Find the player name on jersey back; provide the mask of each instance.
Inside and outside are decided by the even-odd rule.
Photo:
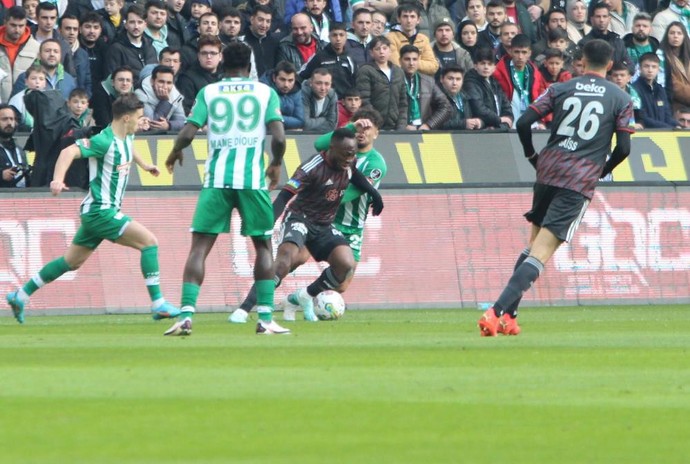
[[[209,139],[208,143],[211,149],[231,148],[247,146],[253,146],[259,144],[259,137],[248,137],[241,136],[237,137]]]

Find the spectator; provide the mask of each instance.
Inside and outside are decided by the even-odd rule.
[[[205,35],[200,38],[198,43],[199,49],[197,62],[189,69],[178,77],[177,87],[184,97],[183,103],[185,114],[189,113],[199,90],[210,83],[217,82],[221,78],[219,67],[221,59],[222,44],[220,40],[217,36]]]
[[[400,67],[392,63],[390,42],[385,36],[376,36],[369,44],[372,61],[363,65],[358,72],[356,80],[356,87],[360,92],[364,105],[370,105],[380,113],[384,120],[384,124],[381,128],[385,130],[403,130],[407,124],[407,118],[408,106],[404,73]]]
[[[478,130],[482,128],[483,124],[481,119],[473,116],[467,97],[462,90],[464,71],[460,66],[452,64],[443,69],[441,73],[441,87],[451,106],[451,117],[445,122],[441,128],[445,130]]]
[[[349,0],[353,11],[362,8],[370,10],[378,14],[378,16],[373,18],[373,22],[381,21],[379,27],[386,29],[388,16],[392,14],[398,5],[398,0]],[[386,31],[379,33],[373,35],[384,35]]]
[[[687,10],[688,0],[671,0],[667,4],[667,8],[655,14],[652,23],[652,30],[651,35],[658,40],[661,41],[665,34],[670,24],[674,22],[679,22],[687,28],[688,19],[685,15],[685,11]]]
[[[519,34],[519,27],[515,24],[511,22],[507,21],[501,25],[500,32],[500,44],[497,55],[496,54],[496,59],[499,60],[508,54],[513,38]]]
[[[353,116],[362,106],[362,101],[360,92],[355,88],[349,88],[343,95],[338,104],[338,119],[337,128],[343,127],[349,123]]]
[[[87,93],[84,89],[76,88],[70,94],[67,103],[68,108],[74,118],[78,123],[79,127],[86,128],[95,126],[95,121],[91,110],[89,107],[89,98]]]
[[[614,50],[612,62],[624,62],[629,68],[632,74],[634,71],[634,66],[628,54],[622,39],[615,33],[608,30],[611,21],[610,8],[607,3],[599,2],[592,9],[592,14],[590,21],[592,25],[592,30],[577,44],[582,49],[586,43],[594,39],[600,39],[605,41],[611,45]]]
[[[641,124],[642,118],[641,112],[640,112],[642,104],[640,96],[637,91],[630,83],[632,77],[628,68],[622,63],[613,63],[610,71],[609,80],[630,95],[633,105],[635,123],[634,128],[639,131],[645,127]]]
[[[22,0],[21,6],[24,10],[26,14],[27,22],[31,30],[35,30],[37,27],[37,17],[36,15],[37,11],[37,7],[39,3],[38,0]]]
[[[690,105],[690,42],[687,31],[681,22],[673,22],[669,26],[656,54],[663,60],[657,80],[665,89],[666,94],[673,108]]]
[[[240,12],[235,8],[226,8],[218,18],[218,25],[220,32],[219,37],[224,46],[234,41],[236,41],[241,34],[242,28],[242,17]],[[201,31],[199,32],[202,34],[205,32]]]
[[[277,37],[282,37],[284,28],[284,21],[281,12],[273,0],[247,0],[246,2],[242,3],[237,7],[242,15],[243,21],[243,29],[246,35],[251,23],[251,18],[255,13],[258,7],[261,7],[265,13],[269,14],[271,18],[269,26],[265,34],[270,35],[277,35]],[[282,6],[284,2],[280,2]]]
[[[404,45],[400,51],[400,57],[401,67],[405,75],[405,82],[408,101],[408,115],[406,129],[414,131],[419,130],[431,130],[440,128],[452,116],[452,109],[447,99],[432,77],[424,75],[418,72],[420,52],[414,45]]]
[[[372,27],[372,11],[360,8],[354,11],[352,22],[352,32],[348,33],[348,38],[346,46],[347,53],[354,61],[358,67],[367,62],[370,56],[368,53],[367,47],[373,37],[371,33]]]
[[[126,15],[125,31],[116,38],[113,44],[109,47],[105,62],[105,73],[111,73],[116,69],[122,66],[127,66],[131,68],[134,73],[135,80],[138,80],[138,75],[142,68],[147,64],[158,62],[158,57],[149,37],[144,35],[145,24],[145,11],[139,4],[133,4],[128,7]]]
[[[611,22],[609,28],[610,31],[618,34],[621,38],[632,32],[633,24],[635,16],[640,12],[636,6],[630,2],[622,0],[606,0],[611,9]]]
[[[167,10],[168,8],[167,23],[168,34],[167,38],[169,46],[176,49],[181,49],[183,45],[191,39],[191,35],[187,27],[187,21],[181,13],[185,4],[185,0],[166,0]]]
[[[191,40],[192,39],[200,37],[199,26],[199,20],[204,14],[211,13],[212,11],[210,0],[191,0],[191,16],[187,23],[187,32]]]
[[[567,0],[567,21],[566,30],[570,40],[577,45],[591,30],[591,26],[587,22],[587,4],[582,0]]]
[[[92,107],[94,111],[93,116],[97,126],[104,127],[112,122],[112,104],[117,97],[133,92],[134,82],[134,71],[126,65],[118,68],[99,85],[94,88],[93,101]]]
[[[47,78],[44,70],[40,64],[36,63],[29,68],[25,73],[26,77],[26,87],[17,93],[9,100],[9,104],[16,110],[18,115],[17,124],[17,128],[23,132],[30,132],[33,127],[33,115],[27,111],[24,101],[24,96],[27,90],[32,90],[41,91],[46,89],[47,83]]]
[[[103,4],[103,8],[96,11],[101,15],[103,22],[103,36],[106,42],[110,44],[114,43],[115,39],[124,29],[124,22],[122,16],[122,10],[124,6],[124,0],[105,0]]]
[[[479,32],[477,42],[477,48],[489,48],[493,50],[495,57],[498,57],[501,44],[500,39],[501,27],[506,21],[506,17],[505,6],[498,0],[491,0],[486,7],[487,12],[486,14],[488,25],[484,30]]]
[[[431,43],[433,51],[439,63],[439,71],[436,76],[440,79],[440,72],[443,68],[452,64],[457,64],[466,71],[472,67],[471,55],[463,48],[453,40],[455,36],[455,29],[449,18],[444,18],[434,25],[434,41]]]
[[[270,86],[276,91],[280,99],[281,105],[280,109],[284,120],[285,129],[300,130],[304,128],[304,108],[302,97],[301,86],[296,85],[297,76],[297,72],[293,64],[286,61],[280,61],[273,70],[269,69],[266,74],[262,77],[261,81]]]
[[[293,64],[298,70],[314,56],[319,51],[325,46],[313,32],[313,26],[308,16],[303,13],[296,13],[291,20],[291,34],[285,37],[280,41],[276,59],[278,61],[287,61]]]
[[[177,89],[174,84],[174,70],[168,66],[158,65],[153,70],[151,76],[144,78],[141,83],[141,87],[135,91],[135,95],[144,103],[144,117],[148,119],[149,130],[166,131],[180,131],[184,125],[186,120],[183,104],[184,97]]]
[[[640,76],[633,84],[641,99],[641,122],[645,128],[665,128],[669,129],[679,126],[678,122],[674,120],[666,93],[663,87],[657,81],[659,70],[660,58],[654,53],[648,53],[641,56],[639,61],[640,71]]]
[[[313,131],[326,132],[335,130],[338,118],[338,113],[337,96],[335,92],[332,88],[332,76],[329,70],[322,68],[317,68],[313,73],[311,78],[303,82],[302,87],[302,95],[304,110],[304,129]]]
[[[572,67],[572,59],[573,53],[577,50],[577,46],[573,44],[568,38],[567,32],[563,29],[557,28],[558,29],[550,30],[547,34],[547,50],[550,48],[558,50],[561,52],[564,63],[563,69],[570,72]],[[538,66],[542,65],[545,58],[545,54],[541,52],[534,60]]]
[[[59,90],[62,94],[66,101],[71,91],[78,86],[75,78],[65,70],[63,65],[60,63],[61,49],[61,45],[59,41],[55,39],[47,39],[41,43],[39,50],[39,55],[38,60],[45,73],[47,82],[47,89]],[[25,73],[18,76],[13,89],[13,94],[16,94],[26,88],[26,75]]]
[[[569,47],[575,48],[576,44],[569,40],[567,35],[566,28],[567,23],[565,10],[552,9],[542,17],[542,21],[544,24],[540,35],[540,39],[532,45],[533,56],[537,56],[549,48],[548,39],[549,32],[559,30],[566,32],[565,37]]]
[[[543,64],[538,68],[544,79],[546,87],[559,82],[565,82],[572,79],[572,74],[564,69],[564,59],[562,51],[554,48],[548,48],[544,54]]]
[[[79,39],[80,24],[78,19],[72,15],[64,15],[59,22],[59,31],[65,42],[68,47],[68,53],[70,53],[75,70],[75,76],[77,83],[77,87],[86,90],[90,97],[92,93],[92,86],[91,67],[89,55],[81,46]]]
[[[519,32],[527,36],[531,43],[536,42],[537,38],[536,31],[532,22],[533,20],[524,3],[513,0],[501,0],[505,7],[506,15],[506,19],[510,22],[517,24],[519,28]]]
[[[690,107],[680,107],[675,111],[674,116],[679,125],[683,129],[690,129]]]
[[[0,188],[21,188],[30,186],[30,177],[27,158],[25,153],[17,144],[14,137],[17,128],[16,113],[14,109],[8,104],[0,104]]]
[[[148,0],[145,5],[145,17],[146,27],[144,30],[144,34],[149,37],[156,52],[156,57],[165,48],[169,46],[168,39],[169,34],[167,25],[168,13],[168,9],[166,3],[162,0]]]
[[[399,17],[399,11],[403,6],[404,3],[410,3],[417,6],[419,18],[419,22],[416,27],[418,33],[422,33],[429,38],[433,35],[433,25],[445,18],[451,19],[451,14],[445,5],[445,0],[401,0],[397,8],[391,17]]]
[[[487,9],[483,0],[465,0],[466,10],[467,16],[463,18],[461,22],[470,21],[475,25],[478,32],[485,30],[489,26],[489,22],[487,20]],[[458,35],[458,43],[461,39]]]
[[[285,0],[285,11],[284,20],[286,24],[292,25],[292,18],[299,13],[304,11],[306,4],[305,0]],[[348,18],[343,17],[340,1],[338,0],[328,0],[326,10],[325,10],[329,17],[338,22],[342,22]]]
[[[38,56],[40,45],[32,36],[27,24],[26,13],[21,7],[13,7],[7,10],[4,26],[0,27],[0,102],[7,102],[10,98],[15,79],[29,68]]]
[[[313,27],[314,33],[322,42],[328,42],[329,38],[330,27],[332,20],[325,11],[327,4],[326,0],[305,0],[305,8],[301,11],[309,17]]]
[[[578,47],[575,51],[572,58],[572,63],[571,72],[574,78],[580,76],[584,74],[584,65],[583,54],[582,49]]]
[[[93,94],[94,90],[106,77],[104,65],[106,42],[102,35],[103,30],[102,23],[102,17],[97,13],[93,11],[87,13],[82,17],[79,35],[79,41],[81,49],[85,51],[88,57],[91,77],[91,88],[86,90]]]
[[[500,128],[507,129],[513,126],[513,115],[510,103],[500,85],[493,76],[496,67],[495,56],[491,48],[479,48],[473,57],[474,68],[465,75],[464,86],[472,115],[482,120],[482,127],[489,128]]]
[[[273,20],[271,8],[260,4],[255,6],[250,16],[249,25],[244,36],[239,38],[252,48],[253,53],[256,64],[256,72],[258,76],[262,76],[275,66],[279,43],[279,39],[271,32],[271,25]]]
[[[143,68],[139,76],[140,81],[150,76],[152,72],[157,66],[161,65],[169,67],[173,69],[174,77],[174,83],[176,83],[181,67],[181,52],[177,49],[168,47],[163,49],[159,55],[159,64],[149,64]]]
[[[58,41],[60,45],[61,54],[60,61],[68,72],[73,76],[76,74],[75,67],[69,45],[65,41],[56,28],[56,24],[58,16],[58,8],[56,4],[49,1],[44,1],[39,3],[37,10],[37,28],[34,33],[34,37],[39,44],[48,39],[54,39]]]
[[[386,14],[379,10],[374,10],[372,13],[372,27],[371,34],[376,37],[381,36],[385,36],[390,30],[390,28]],[[398,1],[394,0],[392,1],[396,1],[396,7]]]
[[[466,50],[471,58],[477,48],[478,38],[478,31],[477,26],[472,21],[466,20],[460,23],[458,27],[458,42],[461,47]],[[472,69],[473,65],[466,70]]]
[[[345,94],[347,90],[354,87],[357,67],[353,59],[348,56],[345,46],[347,39],[347,33],[344,23],[331,23],[330,42],[307,63],[300,72],[299,76],[302,81],[310,78],[317,68],[323,68],[328,69],[333,79],[333,88],[338,98]]]
[[[390,58],[394,64],[399,65],[399,55],[401,47],[407,44],[414,45],[420,52],[419,72],[433,77],[439,68],[439,64],[434,54],[427,36],[418,32],[417,27],[420,22],[420,9],[418,5],[414,3],[403,3],[398,7],[397,12],[398,25],[397,23],[386,36],[390,42],[391,55]]]
[[[202,36],[208,35],[217,37],[220,39],[219,19],[215,13],[211,12],[203,14],[199,19],[198,30]],[[182,47],[181,52],[182,66],[186,69],[198,61],[198,47],[199,37],[192,38]],[[222,38],[220,43],[223,43]]]
[[[631,60],[637,68],[640,56],[646,53],[652,52],[656,52],[659,46],[659,41],[655,38],[650,36],[652,19],[649,14],[643,12],[637,14],[633,21],[632,32],[624,36],[623,40]]]
[[[507,55],[498,62],[494,76],[503,90],[506,97],[511,103],[513,115],[513,121],[517,121],[531,103],[539,97],[546,89],[546,84],[542,75],[530,60],[531,56],[531,45],[528,37],[523,34],[519,34],[513,38]],[[543,125],[537,127],[543,129]]]

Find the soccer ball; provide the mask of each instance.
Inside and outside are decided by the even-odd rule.
[[[319,320],[336,320],[343,316],[346,308],[346,305],[340,293],[331,290],[327,290],[318,294],[315,298],[315,314]]]

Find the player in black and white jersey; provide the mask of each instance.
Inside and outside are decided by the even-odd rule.
[[[630,135],[634,130],[633,104],[629,95],[605,78],[607,70],[612,66],[613,48],[603,40],[592,40],[584,46],[585,74],[569,81],[553,85],[533,103],[518,121],[516,126],[525,155],[538,171],[534,191],[532,209],[524,215],[532,225],[529,245],[518,258],[512,277],[493,307],[487,310],[479,320],[481,336],[494,336],[498,333],[515,336],[521,332],[517,322],[517,308],[523,294],[537,280],[546,263],[562,243],[571,239],[580,222],[593,195],[598,180],[609,173],[628,156],[630,149]],[[538,154],[532,144],[531,125],[549,114],[553,114],[551,133],[545,148]],[[616,133],[616,147],[610,153],[611,141]]]
[[[328,150],[313,155],[297,169],[273,203],[274,217],[279,218],[287,206],[287,211],[281,227],[281,241],[274,264],[276,288],[285,276],[304,261],[299,256],[305,247],[316,261],[328,261],[329,267],[298,296],[306,320],[316,322],[312,298],[324,290],[337,288],[351,276],[355,267],[355,260],[347,239],[332,225],[344,193],[350,183],[371,195],[373,202],[373,215],[379,215],[384,206],[381,196],[375,188],[355,166],[357,145],[354,132],[347,128],[340,128],[333,132]],[[250,308],[256,303],[256,289],[253,285],[241,306]]]

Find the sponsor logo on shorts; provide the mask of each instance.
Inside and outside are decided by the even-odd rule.
[[[307,235],[308,231],[307,227],[305,224],[301,223],[292,223],[290,227],[292,231],[294,231],[302,235]],[[285,236],[290,236],[292,232],[287,232],[289,233]]]

